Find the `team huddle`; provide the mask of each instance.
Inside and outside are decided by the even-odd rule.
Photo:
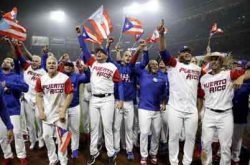
[[[90,52],[79,27],[75,28],[81,50],[80,59],[72,63],[68,54],[64,54],[59,61],[54,56],[47,47],[43,48],[42,57],[30,54],[23,44],[12,41],[8,41],[13,58],[5,58],[2,64],[0,72],[0,116],[0,142],[4,158],[2,165],[11,165],[14,157],[10,143],[14,136],[16,154],[22,165],[28,165],[22,125],[23,116],[25,116],[30,145],[29,149],[33,150],[38,140],[39,149],[46,146],[49,165],[59,164],[64,165],[68,164],[68,148],[70,148],[71,158],[77,159],[79,155],[80,123],[82,123],[85,135],[90,135],[90,155],[86,164],[90,165],[94,164],[100,153],[100,146],[104,143],[107,151],[108,165],[114,165],[121,149],[126,149],[127,159],[131,161],[135,159],[133,148],[139,140],[141,165],[158,164],[158,152],[160,140],[168,144],[169,161],[171,165],[179,165],[179,140],[184,140],[182,164],[187,165],[192,164],[197,129],[201,129],[201,145],[200,158],[203,165],[212,165],[212,143],[217,140],[220,145],[220,165],[238,164],[242,139],[248,108],[248,99],[250,92],[250,63],[246,63],[240,69],[230,68],[225,68],[226,57],[220,52],[208,52],[204,59],[209,65],[209,69],[205,70],[196,64],[192,62],[192,52],[190,48],[185,46],[180,49],[178,58],[171,56],[167,49],[164,23],[157,27],[160,36],[159,47],[161,60],[150,60],[148,48],[146,43],[143,39],[135,52],[126,51],[121,55],[120,45],[116,45],[116,60],[112,57],[110,49],[114,39],[109,39],[105,48],[99,48]],[[84,84],[83,100],[80,100],[80,84]],[[202,127],[198,128],[198,122],[202,122]],[[137,61],[141,54],[141,61]],[[79,104],[82,104],[82,111]]]

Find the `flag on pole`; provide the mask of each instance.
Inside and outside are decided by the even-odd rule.
[[[92,43],[102,44],[103,39],[102,41],[101,37],[100,39],[98,35],[94,34],[94,33],[91,29],[86,26],[83,26],[82,33],[82,35],[84,39],[85,40]]]
[[[148,42],[146,43],[155,43],[159,41],[160,37],[160,35],[157,29],[155,30],[154,31],[154,32],[148,37],[146,41]],[[165,29],[165,32],[164,33],[166,34],[168,30],[169,29]]]
[[[4,36],[8,38],[11,38],[16,39],[20,41],[25,41],[27,37],[26,30],[23,26],[19,25],[17,21],[16,22],[17,9],[14,7],[11,11],[3,15],[3,17],[0,21],[0,36]]]
[[[135,41],[138,42],[141,38],[144,33],[144,32],[140,34],[136,34],[135,37]]]
[[[126,34],[132,35],[136,35],[143,34],[144,30],[143,31],[143,26],[142,22],[135,18],[131,17],[125,17],[125,21],[124,23],[122,32]]]
[[[99,37],[103,39],[107,39],[107,36],[111,33],[112,29],[112,25],[111,20],[107,12],[102,5],[102,6],[90,16],[88,20],[89,20],[92,25],[99,36]]]
[[[61,128],[57,126],[56,129],[57,129],[57,133],[59,137],[60,148],[58,149],[64,154],[67,150],[67,148],[70,142],[72,135],[73,134],[69,131],[65,129]]]
[[[210,36],[214,36],[212,35],[219,33],[223,33],[223,30],[220,28],[218,28],[217,23],[214,23],[211,28],[210,32]]]

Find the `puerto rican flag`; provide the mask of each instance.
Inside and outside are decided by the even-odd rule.
[[[211,28],[210,32],[210,36],[214,36],[212,35],[219,33],[223,33],[223,30],[220,28],[218,28],[217,23],[214,23]]]
[[[70,142],[72,135],[73,134],[69,131],[65,129],[61,128],[57,126],[56,128],[59,139],[60,146],[59,150],[64,154],[67,150],[67,148]]]
[[[146,41],[148,42],[146,43],[155,43],[159,41],[160,37],[160,35],[157,29],[155,30],[154,31],[154,32],[148,37]],[[165,29],[165,32],[164,33],[166,34],[168,30],[169,29]]]
[[[141,38],[144,33],[144,32],[140,34],[136,34],[135,37],[135,41],[138,42]]]
[[[123,31],[121,31],[125,34],[134,35],[139,35],[143,34],[144,30],[143,31],[143,26],[142,22],[135,18],[131,17],[126,17],[125,20],[123,27]]]
[[[99,36],[93,33],[91,29],[86,26],[83,26],[82,33],[82,35],[84,39],[85,40],[92,43],[102,44],[103,40],[100,38],[99,37]]]
[[[99,36],[99,37],[103,39],[107,39],[112,30],[112,25],[111,20],[107,12],[102,5],[102,6],[90,16],[88,20],[89,20],[92,25]]]
[[[23,26],[19,25],[17,21],[16,20],[17,10],[15,6],[11,11],[3,15],[3,17],[0,21],[0,36],[4,36],[4,37],[16,39],[20,41],[25,41],[27,37],[26,30]]]

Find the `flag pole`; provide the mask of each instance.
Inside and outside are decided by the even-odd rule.
[[[123,22],[121,28],[120,35],[117,43],[116,46],[118,46],[122,40],[123,34],[123,29],[124,23],[125,21],[124,20],[125,20],[125,17],[127,16],[123,15],[123,19],[124,22]]]

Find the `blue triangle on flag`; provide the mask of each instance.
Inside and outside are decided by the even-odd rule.
[[[10,25],[3,19],[1,19],[0,22],[0,30],[5,30],[10,28]]]
[[[83,26],[82,31],[82,35],[84,39],[90,38],[85,28]]]
[[[127,17],[126,19],[125,17],[125,20],[123,28],[123,32],[125,32],[132,28],[134,26]]]

